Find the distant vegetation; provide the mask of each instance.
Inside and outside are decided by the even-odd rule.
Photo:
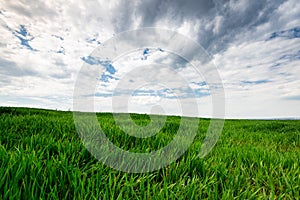
[[[131,174],[117,171],[110,168],[97,161],[84,147],[74,125],[72,112],[66,112],[37,109],[0,107],[0,199],[221,199],[299,199],[300,183],[300,121],[250,120],[226,120],[223,132],[216,146],[204,159],[196,158],[199,151],[209,123],[209,119],[200,119],[198,133],[192,145],[184,155],[168,166],[157,171],[140,174]],[[118,147],[135,152],[149,152],[161,148],[170,142],[178,129],[181,118],[168,116],[163,128],[154,137],[143,139],[126,135],[116,124],[111,113],[101,113],[97,114],[101,126],[109,139]],[[131,118],[140,126],[145,126],[151,121],[148,115],[131,114]]]

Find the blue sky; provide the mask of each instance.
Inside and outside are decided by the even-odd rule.
[[[68,110],[73,108],[73,94],[75,82],[80,69],[86,65],[90,65],[101,71],[95,93],[95,99],[100,111],[112,111],[112,96],[126,94],[126,86],[118,91],[114,90],[119,82],[138,66],[156,63],[171,67],[180,81],[183,76],[191,90],[172,82],[167,70],[154,68],[147,74],[163,78],[165,83],[172,83],[172,87],[148,83],[137,87],[128,103],[131,111],[138,112],[147,112],[159,102],[163,105],[166,114],[180,114],[177,98],[188,103],[194,97],[198,103],[199,116],[211,116],[212,110],[210,90],[204,77],[199,77],[186,60],[159,46],[137,49],[113,61],[106,58],[91,57],[92,52],[112,37],[124,31],[147,27],[156,27],[176,31],[201,45],[211,56],[210,62],[215,64],[222,80],[226,98],[226,118],[300,118],[300,6],[298,0],[264,0],[260,1],[240,0],[228,0],[214,1],[204,0],[170,1],[151,0],[143,1],[110,1],[94,0],[62,1],[56,0],[21,1],[0,1],[0,106],[21,106]],[[143,71],[137,70],[128,80],[128,84],[142,84]]]

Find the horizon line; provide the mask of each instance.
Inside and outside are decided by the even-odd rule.
[[[212,119],[231,120],[281,120],[279,121],[288,120],[300,120],[300,117],[243,117],[239,118],[237,117],[231,117],[225,118],[227,117],[221,118],[214,118],[206,116],[188,116],[172,114],[157,114],[153,113],[153,114],[138,112],[122,112],[102,111],[91,112],[83,111],[76,111],[69,109],[71,110],[56,109],[50,108],[34,107],[14,106],[2,106],[1,104],[0,108],[20,108],[29,109],[46,110],[50,111],[69,112],[76,112],[95,113],[107,113],[124,114],[128,114],[154,115],[165,116],[184,117],[192,118],[207,119]]]

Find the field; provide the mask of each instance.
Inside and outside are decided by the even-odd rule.
[[[209,124],[209,119],[200,119],[198,133],[193,143],[184,155],[168,166],[157,171],[146,173],[126,173],[109,168],[94,158],[84,146],[75,129],[72,112],[67,112],[36,109],[0,107],[0,199],[235,199],[300,199],[300,121],[294,120],[226,120],[222,134],[214,149],[204,159],[196,158]],[[108,113],[97,114],[100,123],[108,138],[118,147],[135,152],[147,152],[161,148],[170,142],[176,133],[181,119],[180,117],[169,116],[164,126],[159,133],[148,139],[135,138],[124,133],[116,125],[112,114]],[[136,123],[142,126],[149,123],[149,115],[132,114],[131,116]]]

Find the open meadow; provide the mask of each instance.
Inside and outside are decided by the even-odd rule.
[[[68,112],[37,109],[0,107],[0,199],[236,199],[300,199],[300,120],[225,120],[223,132],[213,150],[203,159],[197,157],[209,123],[209,119],[199,119],[199,127],[198,132],[193,143],[183,156],[168,166],[157,171],[146,173],[126,173],[109,168],[94,158],[84,146],[75,129],[72,112]],[[163,128],[155,135],[145,139],[132,137],[124,133],[115,123],[112,113],[97,113],[100,125],[109,139],[117,146],[125,150],[136,152],[149,152],[164,147],[172,140],[178,129],[181,119],[180,117],[168,116]],[[148,125],[150,119],[148,115],[131,114],[131,118],[140,126]]]

